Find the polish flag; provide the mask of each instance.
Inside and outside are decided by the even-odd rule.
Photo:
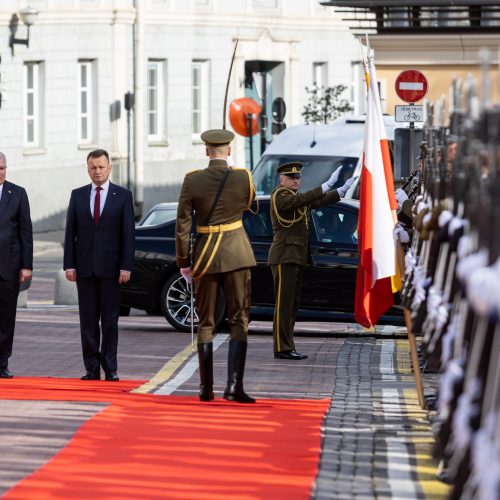
[[[360,197],[360,206],[358,226],[360,262],[357,272],[355,304],[355,318],[358,323],[368,328],[373,327],[379,319],[393,304],[393,293],[391,280],[396,274],[396,244],[393,236],[394,220],[392,210],[397,209],[397,202],[395,198],[393,177],[388,142],[383,119],[373,58],[368,56],[367,88],[368,94],[365,127],[363,165],[361,176]]]

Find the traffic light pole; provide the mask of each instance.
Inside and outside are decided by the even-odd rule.
[[[247,120],[248,133],[249,143],[250,166],[250,170],[252,173],[253,169],[253,137],[252,133],[253,117],[252,113],[248,113],[246,116]]]
[[[413,171],[415,166],[414,155],[414,132],[415,128],[414,123],[415,122],[411,121],[409,123],[409,167],[408,172],[410,175]],[[410,105],[414,105],[414,103],[410,103]]]

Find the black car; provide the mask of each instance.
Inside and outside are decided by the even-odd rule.
[[[311,216],[312,222],[310,240],[310,263],[304,270],[300,309],[297,320],[336,321],[354,321],[353,315],[356,273],[359,256],[357,248],[357,227],[359,200],[344,200],[335,204],[313,210]],[[147,311],[152,314],[161,312],[176,329],[189,332],[191,317],[191,291],[179,272],[175,256],[175,231],[176,203],[163,203],[155,206],[145,215],[136,228],[134,266],[130,282],[122,289],[122,313],[126,314],[131,307]],[[272,239],[272,228],[269,210],[269,196],[258,197],[258,213],[245,212],[243,221],[255,254],[257,266],[252,269],[252,300],[251,319],[272,319],[274,311],[274,299],[272,275],[267,263],[268,252]],[[401,324],[401,312],[394,308],[383,318],[384,322]],[[220,292],[217,315],[219,321],[224,320],[225,310],[224,297]]]

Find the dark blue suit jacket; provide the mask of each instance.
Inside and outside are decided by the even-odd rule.
[[[20,269],[33,269],[33,246],[32,223],[31,223],[29,202],[25,189],[10,182],[4,181],[2,196],[0,200],[0,276],[4,279],[11,279],[19,274]]]
[[[76,189],[72,191],[67,214],[64,251],[64,269],[76,269],[77,278],[84,278],[94,275],[101,278],[111,278],[119,275],[120,270],[131,271],[134,253],[134,236],[135,230],[133,200],[131,192],[110,182],[109,189],[99,223],[95,225],[91,214],[90,207],[91,184]]]

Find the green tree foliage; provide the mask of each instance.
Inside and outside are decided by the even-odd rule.
[[[322,123],[326,124],[334,120],[346,112],[354,110],[348,99],[340,97],[347,88],[347,86],[341,84],[330,87],[319,87],[315,82],[312,87],[305,87],[306,91],[309,95],[309,101],[305,106],[302,115],[306,123]]]

